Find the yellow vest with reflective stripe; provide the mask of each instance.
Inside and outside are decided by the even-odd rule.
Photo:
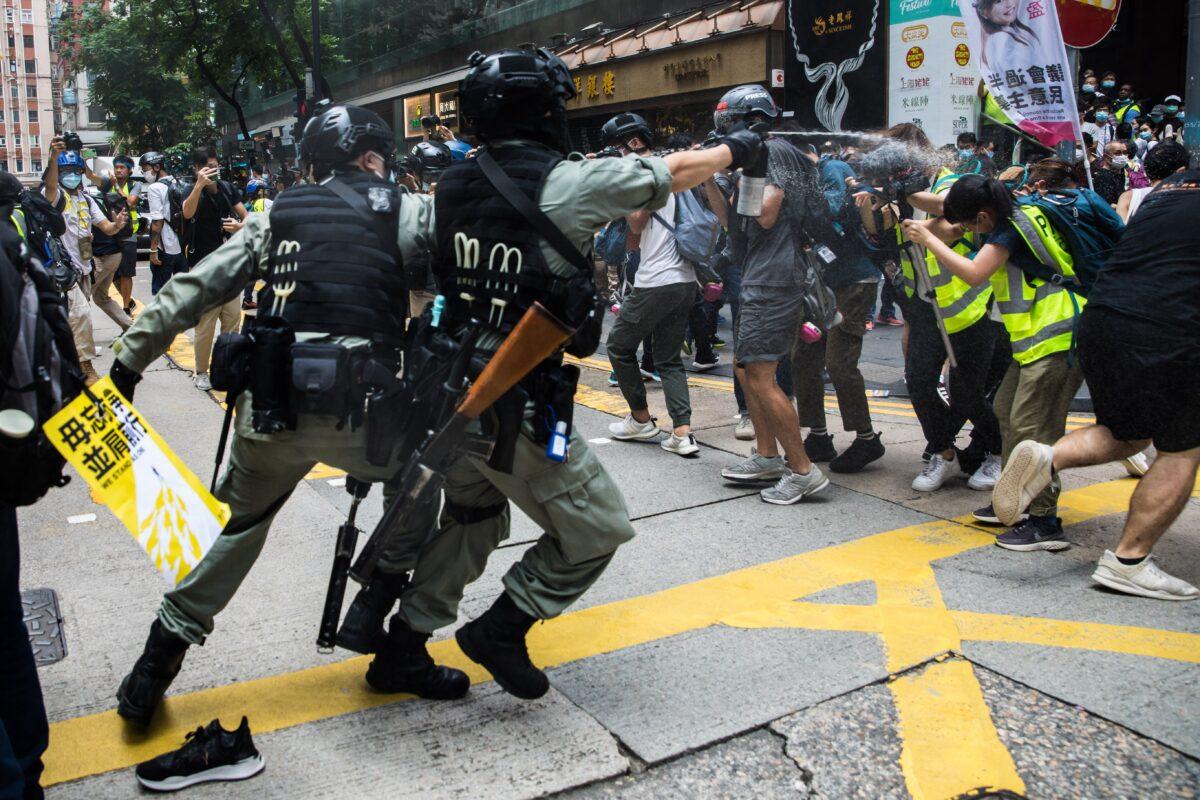
[[[10,220],[18,233],[23,240],[27,240],[25,218],[23,209],[19,208],[15,208],[10,216]]]
[[[1051,354],[1070,350],[1076,318],[1086,304],[1086,299],[1060,286],[1041,279],[1028,277],[1016,265],[1004,265],[992,275],[990,281],[1002,318],[1011,340],[1014,359],[1020,364],[1029,364]],[[1064,239],[1053,227],[1043,211],[1035,206],[1018,205],[1014,211],[1014,225],[1035,254],[1049,254],[1066,277],[1074,277],[1073,262]],[[1017,219],[1018,214],[1024,215],[1024,219]]]
[[[129,210],[129,214],[132,230],[136,235],[138,228],[139,215],[136,209],[136,202],[133,206],[127,206]],[[129,198],[128,183],[124,186],[117,185],[114,181],[118,191],[124,198]]]
[[[266,202],[265,198],[256,198],[251,203],[251,211],[256,212],[262,212],[265,210]]]
[[[897,224],[894,229],[900,254],[900,274],[895,281],[896,285],[903,291],[906,297],[911,299],[916,292],[916,279],[914,267],[911,258],[911,253],[916,246],[909,247],[905,246],[906,241],[903,235],[901,225]]]
[[[932,253],[926,252],[926,263],[938,304],[942,312],[943,320],[948,333],[957,333],[976,323],[987,314],[988,302],[992,295],[992,288],[986,282],[974,287],[943,268]],[[967,232],[960,241],[952,246],[954,251],[968,258],[973,258],[978,249],[975,234]],[[943,169],[932,189],[934,194],[945,194],[960,176]]]

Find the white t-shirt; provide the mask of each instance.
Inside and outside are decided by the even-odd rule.
[[[172,229],[169,221],[171,216],[168,195],[168,184],[164,181],[159,181],[149,185],[147,192],[149,209],[148,220],[152,223],[156,220],[164,220],[160,237],[161,246],[165,253],[173,255],[181,253],[181,246],[176,233]]]
[[[80,255],[79,242],[81,237],[92,238],[92,225],[98,222],[106,222],[107,218],[94,200],[81,190],[73,194],[60,187],[65,203],[62,210],[66,225],[65,232],[60,238],[64,247],[69,255],[76,271],[84,276],[92,273],[91,259],[83,260]]]
[[[640,259],[634,283],[635,288],[651,288],[696,281],[694,269],[691,264],[682,259],[676,247],[673,233],[653,215],[641,234],[640,247]],[[653,213],[673,227],[675,215],[675,197],[670,195],[665,206]]]

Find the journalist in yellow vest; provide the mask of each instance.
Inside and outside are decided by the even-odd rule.
[[[1001,326],[987,316],[993,292],[986,281],[975,287],[940,266],[937,260],[917,244],[909,242],[898,224],[894,230],[898,245],[900,273],[895,277],[908,330],[905,358],[905,379],[926,441],[929,460],[911,484],[914,491],[934,492],[960,472],[968,474],[968,486],[981,491],[991,490],[1000,472],[1001,430],[989,397],[995,392],[1012,358]],[[916,194],[922,208],[936,213],[959,176],[944,169],[938,173],[929,191]],[[947,354],[931,304],[936,302],[958,364],[949,373],[949,407],[936,392]],[[976,235],[966,231],[951,244],[954,251],[969,260],[977,250]],[[954,446],[957,435],[966,420],[972,421],[971,445],[960,455]]]
[[[1073,265],[1062,236],[1038,208],[1014,203],[1011,193],[998,181],[977,176],[963,176],[946,194],[943,211],[945,227],[907,221],[903,231],[911,240],[925,246],[947,270],[974,287],[990,283],[1001,318],[1008,333],[1014,359],[996,395],[995,409],[1002,430],[1004,461],[1017,441],[1028,439],[1051,444],[1063,435],[1070,404],[1082,382],[1081,370],[1071,355],[1073,329],[1086,300],[1062,286],[1028,276],[1022,267],[1034,268],[1039,262],[1037,253],[1050,257],[1065,276],[1074,276]],[[1057,514],[1058,480],[1054,481],[1029,505],[1029,518],[998,538],[998,545],[1015,550],[1060,550],[1069,547]],[[964,231],[987,238],[973,259],[955,251],[943,238],[954,240]],[[1029,177],[1033,185],[1066,165],[1053,159],[1036,166]],[[976,513],[979,520],[994,521],[995,513],[989,508]]]

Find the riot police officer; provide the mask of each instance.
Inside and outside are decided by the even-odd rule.
[[[452,152],[445,143],[434,141],[418,142],[411,148],[409,162],[423,189],[429,191],[435,186],[444,172],[453,162]]]
[[[194,326],[205,312],[237,296],[248,282],[260,277],[267,282],[251,337],[254,358],[247,391],[240,394],[229,466],[216,487],[216,496],[231,507],[232,517],[208,554],[163,600],[140,658],[120,685],[118,714],[133,722],[147,724],[177,672],[190,645],[203,643],[213,627],[213,619],[228,603],[260,553],[273,519],[298,482],[320,461],[366,481],[386,481],[397,473],[398,455],[368,458],[372,421],[355,418],[363,403],[361,374],[397,374],[398,350],[406,324],[403,260],[419,237],[398,234],[432,213],[432,198],[410,195],[386,179],[394,151],[393,132],[377,114],[354,106],[331,106],[307,122],[301,142],[301,155],[318,182],[296,186],[279,197],[268,213],[250,215],[243,228],[188,273],[175,276],[119,341],[111,378],[130,397],[141,374],[182,331]],[[466,676],[410,654],[407,672],[394,674],[394,685],[423,697],[459,697],[469,688]],[[392,585],[403,581],[403,567],[384,556],[380,581]],[[292,372],[304,369],[306,392],[294,393]],[[277,346],[273,358],[259,358],[258,347]],[[291,369],[271,370],[282,359]]]
[[[480,327],[479,353],[493,353],[532,302],[540,302],[562,320],[581,329],[570,352],[584,356],[595,350],[599,335],[591,260],[583,255],[596,231],[612,219],[638,211],[662,208],[671,193],[690,189],[725,167],[736,168],[761,155],[762,137],[745,129],[729,132],[711,149],[674,153],[663,158],[639,157],[588,160],[577,154],[567,157],[565,105],[577,92],[565,63],[544,49],[510,49],[489,55],[473,54],[458,93],[463,117],[484,145],[475,155],[446,169],[437,187],[435,219],[422,218],[422,228],[403,231],[402,236],[435,241],[434,265],[447,306],[442,325],[452,330],[468,326]],[[577,600],[602,573],[620,545],[635,535],[622,494],[586,443],[571,431],[568,457],[563,462],[550,457],[551,434],[568,429],[577,371],[563,367],[561,355],[547,360],[521,382],[522,400],[514,424],[491,424],[497,438],[491,459],[465,454],[447,470],[439,532],[425,543],[385,640],[368,671],[368,682],[380,689],[411,670],[412,640],[454,622],[464,586],[482,574],[488,556],[510,532],[510,502],[516,503],[545,533],[504,576],[504,591],[488,611],[456,633],[465,655],[487,668],[503,688],[521,698],[536,698],[548,691],[548,679],[529,659],[524,636],[536,620],[555,617]]]

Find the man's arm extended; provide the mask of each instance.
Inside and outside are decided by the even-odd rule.
[[[196,325],[204,313],[225,303],[239,295],[250,280],[256,276],[269,248],[269,222],[266,215],[254,215],[245,227],[188,272],[175,275],[136,319],[133,326],[118,339],[113,348],[117,358],[125,368],[139,374],[166,351],[177,335]]]

